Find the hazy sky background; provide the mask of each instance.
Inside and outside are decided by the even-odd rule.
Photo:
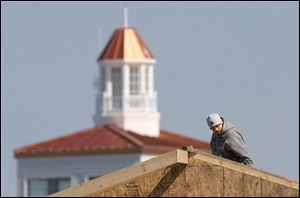
[[[208,113],[217,112],[236,126],[243,135],[257,168],[286,177],[299,180],[299,2],[128,2],[129,10],[129,25],[136,28],[156,58],[155,73],[155,86],[158,93],[158,108],[161,115],[161,129],[208,141],[212,135],[205,122]],[[1,196],[16,196],[16,161],[13,156],[13,149],[22,146],[89,128],[94,126],[92,117],[95,111],[95,97],[96,91],[93,85],[98,73],[97,58],[101,50],[99,46],[104,46],[115,29],[123,25],[123,2],[1,2]]]

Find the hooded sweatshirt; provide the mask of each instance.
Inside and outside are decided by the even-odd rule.
[[[212,154],[218,156],[238,162],[248,165],[253,165],[253,162],[245,144],[242,136],[234,127],[230,122],[226,121],[222,118],[223,122],[223,127],[221,133],[217,135],[218,134],[212,134],[211,142],[210,142],[212,150]]]

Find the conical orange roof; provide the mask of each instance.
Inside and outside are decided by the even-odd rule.
[[[98,61],[100,60],[109,59],[143,59],[154,59],[153,55],[142,39],[140,35],[138,33],[134,28],[120,28],[115,30],[109,41],[103,51],[101,55],[99,56]]]

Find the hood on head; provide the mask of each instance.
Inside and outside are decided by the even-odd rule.
[[[223,122],[223,126],[222,131],[220,134],[220,136],[224,135],[226,133],[230,130],[234,128],[234,125],[228,121],[225,121],[222,117]]]

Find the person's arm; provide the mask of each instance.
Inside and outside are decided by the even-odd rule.
[[[246,165],[251,166],[253,165],[253,161],[251,160],[250,153],[249,153],[245,144],[243,140],[243,139],[239,133],[232,133],[228,141],[229,150],[233,153],[239,158],[240,162]]]

